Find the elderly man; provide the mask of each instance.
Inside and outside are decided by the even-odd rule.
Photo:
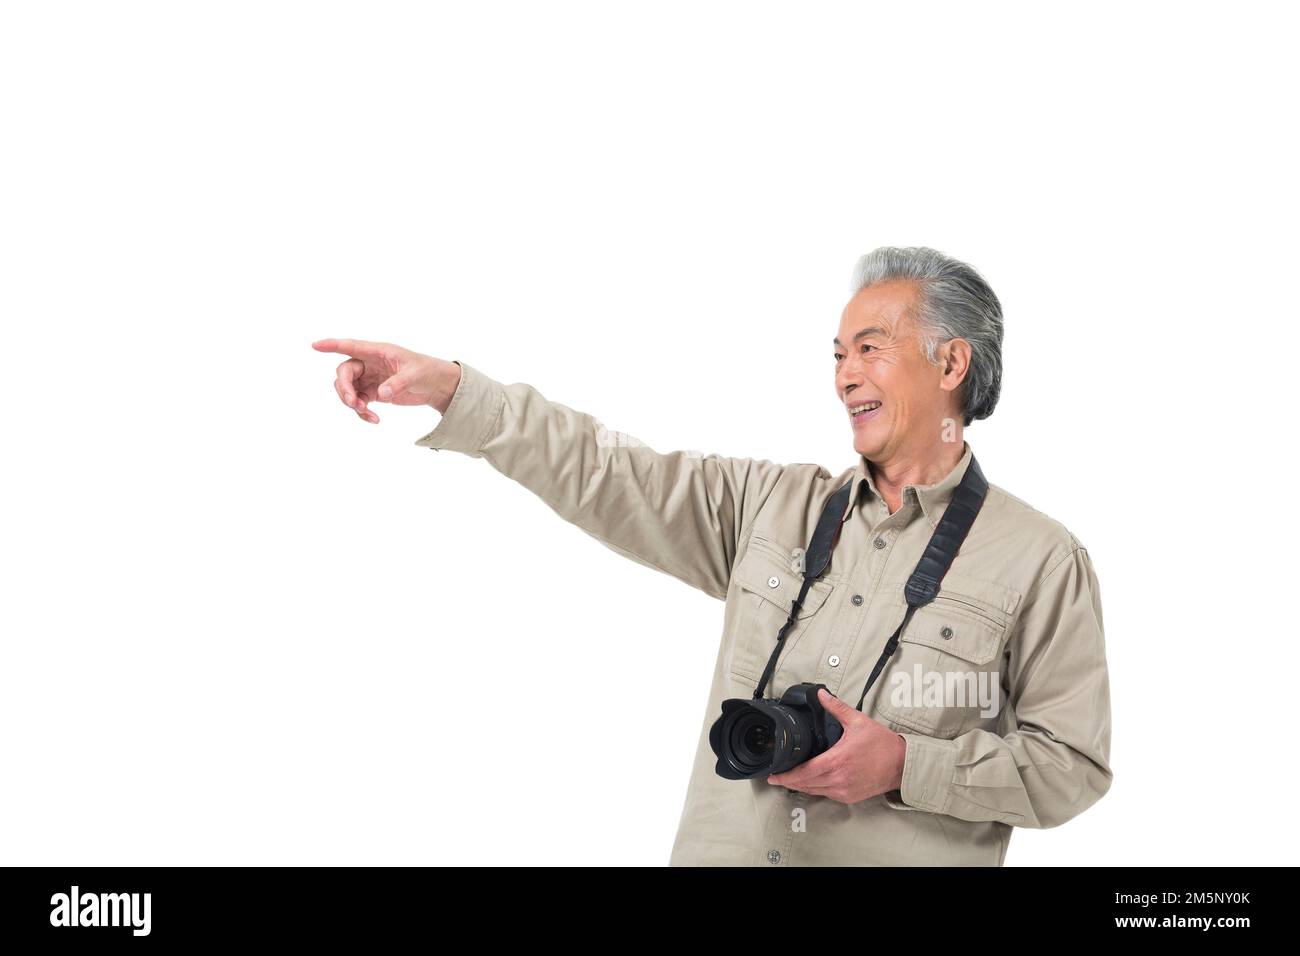
[[[605,546],[726,601],[724,628],[690,784],[670,862],[675,865],[1002,865],[1013,826],[1051,828],[1087,809],[1109,789],[1109,693],[1098,585],[1085,547],[1064,526],[984,479],[962,428],[993,413],[1000,392],[1002,321],[1000,301],[975,269],[930,249],[887,247],[860,258],[834,340],[835,388],[852,428],[857,464],[833,476],[824,467],[676,451],[662,454],[523,384],[502,384],[463,362],[434,359],[386,344],[327,339],[314,344],[321,351],[345,353],[334,383],[342,401],[367,422],[378,422],[370,403],[429,404],[443,417],[417,444],[483,458]],[[710,733],[724,701],[773,697],[807,683],[843,734],[783,772],[727,779]]]

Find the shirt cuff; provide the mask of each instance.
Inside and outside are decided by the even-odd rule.
[[[884,802],[891,807],[902,810],[915,810],[918,809],[901,802],[901,794],[899,790],[892,790],[883,795]]]
[[[501,384],[463,362],[452,360],[461,367],[460,381],[446,410],[433,430],[417,440],[414,444],[436,450],[452,450],[477,458],[482,457],[480,451],[499,419],[505,403],[505,392]]]
[[[900,789],[886,793],[884,797],[886,804],[897,809],[919,810],[938,813],[944,812],[949,800],[951,784],[955,773],[958,746],[955,741],[910,733],[901,733],[906,745],[904,765]]]

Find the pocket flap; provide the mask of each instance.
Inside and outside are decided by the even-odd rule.
[[[742,588],[776,605],[787,615],[802,586],[803,574],[794,568],[792,558],[782,554],[774,547],[751,540],[749,548],[733,570],[733,576]],[[801,620],[816,612],[833,589],[829,583],[819,580],[812,584],[797,617]]]
[[[969,596],[950,593],[948,600],[940,597],[916,610],[901,636],[900,641],[931,647],[953,656],[977,665],[988,664],[998,653],[1007,625],[980,613],[967,603]]]

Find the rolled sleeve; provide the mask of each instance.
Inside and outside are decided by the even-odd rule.
[[[900,803],[893,803],[895,807],[943,813],[950,794],[959,747],[955,741],[903,732],[906,749],[901,785],[898,791]]]
[[[890,806],[942,813],[971,821],[997,821],[1016,826],[1043,828],[1059,825],[1087,809],[1108,791],[1113,775],[1109,765],[1110,705],[1100,600],[1096,578],[1085,549],[1076,546],[1043,575],[1028,601],[1013,636],[1007,676],[1009,703],[1015,710],[1017,729],[1003,736],[975,729],[950,740],[909,733],[900,734],[907,743],[902,784],[886,801]]]
[[[504,390],[499,383],[463,362],[454,360],[461,368],[460,381],[449,405],[434,429],[416,441],[416,445],[437,450],[453,450],[477,459],[482,457],[482,447],[499,419],[505,404]]]

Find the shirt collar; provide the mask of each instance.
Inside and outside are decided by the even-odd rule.
[[[905,505],[909,495],[917,499],[927,519],[932,526],[937,525],[966,471],[972,457],[972,450],[968,442],[963,441],[963,455],[951,471],[937,482],[927,485],[908,485],[904,487],[903,501]],[[846,520],[862,497],[864,484],[874,498],[881,499],[865,456],[860,455],[853,473],[849,500],[841,521]]]

